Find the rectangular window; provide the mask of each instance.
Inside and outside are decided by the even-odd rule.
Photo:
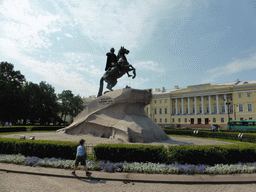
[[[206,101],[209,101],[209,97],[206,97]]]
[[[167,108],[165,108],[165,114],[167,114]]]
[[[180,114],[182,114],[182,108],[180,108]]]
[[[224,100],[224,95],[222,95],[221,98],[221,100]]]
[[[243,117],[241,117],[240,120],[243,121]]]
[[[252,117],[249,117],[249,120],[252,120]]]
[[[247,93],[247,97],[251,97],[251,93],[249,93],[251,92]]]
[[[167,123],[167,118],[165,118],[165,123]]]
[[[160,98],[159,103],[162,103],[162,100]]]
[[[242,98],[242,94],[239,93],[238,96],[238,98]]]
[[[154,114],[157,114],[157,109],[154,109]]]
[[[206,113],[209,113],[209,106],[206,106]]]
[[[195,107],[193,105],[192,110],[193,115],[195,112]]]
[[[214,96],[214,100],[216,100],[217,96]]]
[[[167,99],[165,99],[164,102],[167,103]]]
[[[199,97],[199,101],[201,101],[201,97]]]
[[[217,113],[217,106],[214,106],[213,111],[215,113]]]
[[[157,119],[154,119],[155,123],[157,122]]]
[[[176,114],[176,108],[173,108],[173,113]]]
[[[187,118],[186,119],[185,117],[184,122],[187,122]]]
[[[157,102],[155,99],[154,101],[155,105]]]
[[[221,118],[221,122],[224,123],[224,118]]]
[[[248,111],[252,111],[252,104],[247,104],[247,107]]]
[[[194,98],[192,98],[193,103],[194,102]]]
[[[186,114],[188,114],[188,107],[186,107]]]
[[[239,112],[243,111],[243,104],[239,104]]]
[[[199,107],[199,113],[202,113],[202,107]]]
[[[221,112],[224,113],[225,113],[225,106],[221,106]]]
[[[231,113],[233,113],[233,105],[229,105],[230,114]]]
[[[159,112],[159,114],[162,114],[162,109],[160,107]]]
[[[181,121],[179,117],[178,120],[179,123]]]
[[[173,117],[172,120],[173,124],[175,121],[175,119]]]
[[[216,118],[213,118],[213,123],[216,123]]]
[[[161,124],[162,120],[162,119],[160,118],[159,120]]]

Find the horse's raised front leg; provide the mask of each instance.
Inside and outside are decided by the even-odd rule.
[[[133,74],[134,74],[132,78],[133,80],[136,76],[136,71],[134,67],[133,69]]]
[[[130,72],[127,72],[128,77],[129,77],[133,76],[128,73]]]

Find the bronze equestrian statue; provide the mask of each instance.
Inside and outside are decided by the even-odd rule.
[[[114,51],[115,51],[113,47],[108,54],[107,52],[107,61],[105,71],[106,71],[100,81],[100,86],[99,91],[97,97],[101,96],[103,91],[103,83],[104,81],[107,82],[107,89],[110,89],[108,90],[113,91],[112,89],[117,83],[117,79],[121,77],[126,73],[127,73],[128,77],[131,77],[132,75],[133,80],[136,76],[136,72],[134,67],[128,63],[125,54],[129,54],[129,50],[128,50],[123,47],[121,47],[119,51],[117,56],[115,56]],[[133,71],[133,75],[128,74],[130,73],[128,72]]]

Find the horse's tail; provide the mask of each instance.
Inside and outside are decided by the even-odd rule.
[[[99,91],[97,97],[100,97],[102,95],[103,89],[103,80],[104,82],[103,76],[100,81],[100,86]]]

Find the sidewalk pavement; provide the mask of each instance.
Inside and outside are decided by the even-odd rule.
[[[45,178],[43,182],[55,181],[54,186],[60,188],[54,188],[58,190],[62,188],[68,190],[67,186],[73,186],[74,180],[77,182],[86,181],[88,183],[100,184],[100,188],[95,186],[92,191],[98,191],[101,187],[103,191],[116,191],[123,185],[128,184],[133,187],[138,186],[140,191],[148,191],[149,189],[152,191],[182,191],[190,191],[194,189],[193,191],[256,191],[256,174],[244,174],[222,175],[207,175],[203,174],[199,175],[187,175],[165,174],[152,174],[130,173],[122,173],[118,172],[114,173],[110,173],[99,171],[89,171],[92,172],[91,177],[86,177],[84,171],[80,170],[76,171],[77,177],[71,174],[72,170],[54,168],[38,167],[34,167],[12,164],[0,163],[0,191],[2,191],[1,187],[7,191],[19,191],[12,189],[11,182],[15,182],[8,179],[8,174],[13,176],[9,179],[16,177],[15,185],[19,182],[17,178]],[[108,182],[112,185],[106,185],[109,187],[102,187]],[[23,180],[20,185],[25,185],[24,180]],[[31,181],[27,180],[29,185],[31,185]],[[41,186],[42,192],[45,186]],[[79,189],[75,189],[74,191],[79,191]],[[70,181],[70,185],[66,184]],[[116,190],[111,189],[112,186]],[[137,190],[132,189],[133,191]]]

